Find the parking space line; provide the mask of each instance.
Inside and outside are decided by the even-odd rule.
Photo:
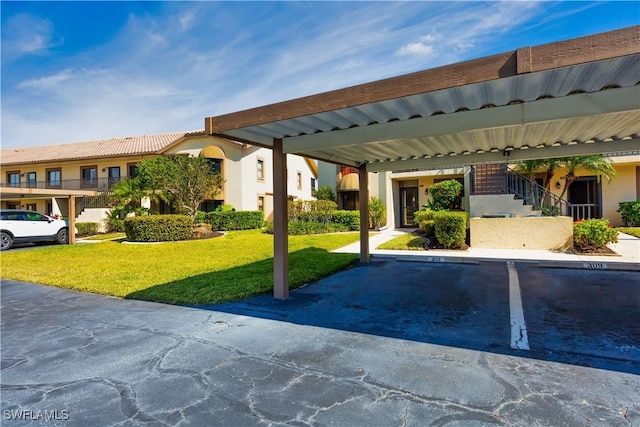
[[[509,282],[509,301],[510,313],[511,335],[511,349],[530,350],[526,326],[523,311],[521,294],[517,271],[514,262],[510,261],[507,263]]]

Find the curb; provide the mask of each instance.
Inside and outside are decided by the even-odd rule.
[[[599,270],[631,271],[640,271],[640,263],[617,262],[609,263],[605,261],[602,262],[598,261],[543,261],[538,263],[538,266],[542,268],[553,268],[576,269]]]

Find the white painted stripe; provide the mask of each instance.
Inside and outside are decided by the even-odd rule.
[[[518,276],[514,262],[510,261],[507,263],[509,282],[509,299],[510,313],[511,335],[511,348],[523,350],[530,350],[526,326],[524,318],[521,295]]]

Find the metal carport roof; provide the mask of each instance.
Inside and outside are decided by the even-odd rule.
[[[531,159],[640,150],[640,25],[613,31],[514,51],[243,111],[205,119],[205,132],[238,141],[274,148],[274,161],[286,152],[356,167],[362,172],[482,163]],[[286,250],[286,229],[276,224],[276,264],[287,254],[277,242],[283,238]],[[274,195],[286,193],[286,179],[282,188],[276,188],[282,178],[274,165]],[[275,202],[275,216],[286,223],[286,204]],[[368,260],[367,234],[361,231],[362,259]],[[277,289],[284,273],[275,267]],[[362,173],[361,188],[366,190],[366,174]],[[361,190],[361,206],[366,206],[367,199]]]

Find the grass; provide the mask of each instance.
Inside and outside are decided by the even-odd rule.
[[[201,240],[142,245],[117,243],[109,241],[98,244],[62,245],[17,252],[8,251],[1,254],[2,269],[0,274],[2,278],[50,285],[59,287],[114,296],[185,305],[217,303],[236,300],[259,294],[271,292],[273,288],[273,236],[261,233],[259,229],[239,232],[230,232],[223,237]],[[289,237],[289,281],[291,289],[328,275],[349,265],[358,259],[358,254],[335,254],[330,251],[358,240],[358,233]]]
[[[620,232],[634,236],[640,238],[640,227],[619,227],[615,229]]]
[[[423,236],[417,236],[411,233],[412,234],[407,234],[397,237],[378,246],[377,249],[398,250],[424,250],[424,246],[423,246],[426,242],[426,238]]]
[[[88,240],[99,240],[97,241],[109,240],[122,239],[126,238],[126,234],[123,232],[112,232],[110,233],[100,234],[92,236],[87,237],[83,237],[83,239]]]

